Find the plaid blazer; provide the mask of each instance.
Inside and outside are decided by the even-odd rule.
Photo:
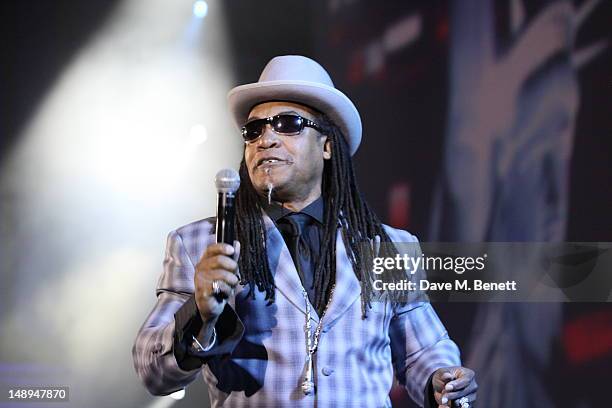
[[[388,395],[392,385],[394,372],[411,397],[422,407],[424,400],[424,391],[430,375],[439,367],[460,365],[459,351],[428,302],[404,303],[392,306],[389,302],[373,302],[366,319],[362,319],[359,283],[355,276],[339,229],[337,241],[336,288],[323,322],[319,345],[315,357],[316,394],[307,396],[300,389],[306,360],[305,333],[305,302],[301,289],[301,282],[286,244],[272,220],[264,213],[269,264],[274,275],[276,290],[275,303],[269,304],[257,289],[255,299],[246,296],[248,286],[229,303],[245,326],[243,337],[228,357],[211,359],[200,368],[189,371],[181,370],[172,351],[175,332],[175,314],[194,292],[194,268],[207,246],[215,242],[214,218],[194,222],[171,232],[168,237],[163,272],[158,282],[156,303],[137,335],[133,349],[135,370],[149,391],[156,395],[165,395],[184,388],[201,372],[208,388],[212,406],[253,407],[389,407],[391,403]],[[417,242],[416,238],[408,232],[385,226],[387,233],[394,242]],[[314,328],[318,323],[318,314],[311,312]]]

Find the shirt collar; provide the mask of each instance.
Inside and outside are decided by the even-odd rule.
[[[275,223],[286,215],[293,213],[293,211],[275,202],[268,203],[263,197],[260,201],[261,206],[267,214]],[[322,225],[324,224],[323,215],[324,217],[324,202],[321,195],[320,197],[298,212],[308,215],[317,221]]]

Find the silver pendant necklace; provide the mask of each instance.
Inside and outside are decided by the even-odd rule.
[[[313,364],[313,359],[318,347],[319,340],[322,328],[323,319],[329,307],[334,293],[335,285],[331,288],[330,297],[312,337],[311,336],[311,311],[310,304],[306,290],[302,287],[302,293],[305,301],[306,315],[305,331],[306,337],[306,345],[307,357],[305,369],[304,379],[301,386],[302,390],[305,395],[311,395],[315,393],[314,373]]]

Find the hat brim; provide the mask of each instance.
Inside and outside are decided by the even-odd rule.
[[[281,80],[255,83],[238,86],[232,89],[228,94],[229,108],[236,124],[240,129],[246,121],[253,106],[268,101],[280,100],[303,104],[314,108],[327,115],[341,130],[349,147],[350,154],[354,155],[361,141],[362,127],[360,116],[355,106],[349,98],[337,89],[321,84],[299,80],[287,81]]]

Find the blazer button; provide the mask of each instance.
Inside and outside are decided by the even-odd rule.
[[[322,368],[322,374],[325,376],[330,376],[334,371],[334,369],[330,367],[327,366]]]

